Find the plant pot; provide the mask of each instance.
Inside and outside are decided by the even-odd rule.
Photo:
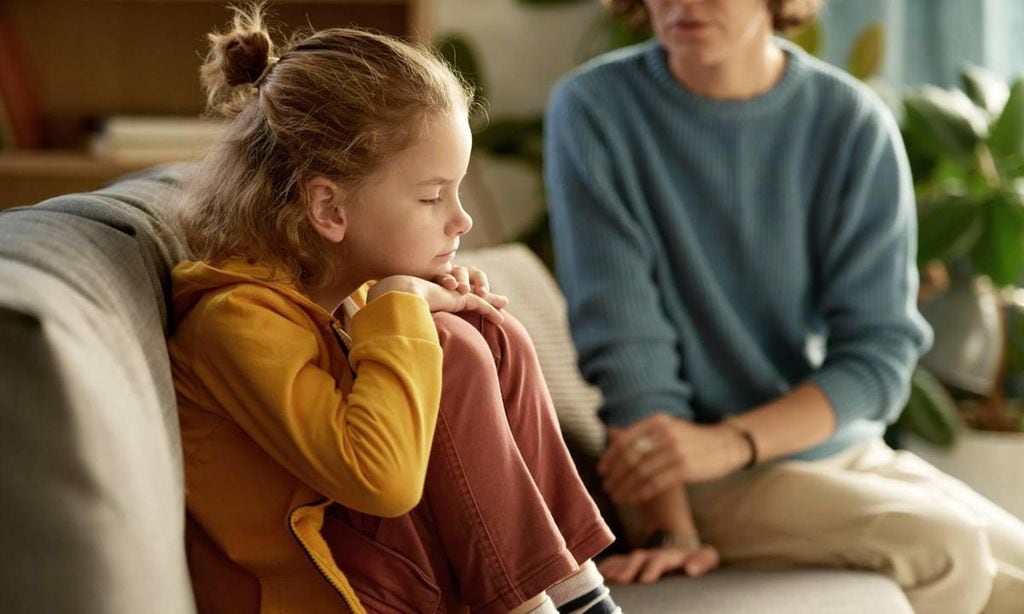
[[[991,393],[999,374],[1004,335],[997,293],[990,286],[979,282],[960,270],[952,269],[952,286],[948,291],[921,305],[920,310],[935,332],[932,348],[919,361],[943,382],[965,391],[984,396]]]
[[[1024,432],[994,432],[965,429],[959,435],[955,445],[948,449],[935,447],[911,435],[905,436],[904,447],[942,471],[962,481],[979,493],[1020,519],[1024,520],[1024,492],[1020,472],[1024,465]]]

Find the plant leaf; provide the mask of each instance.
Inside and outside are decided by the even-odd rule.
[[[949,393],[935,377],[922,367],[918,367],[912,375],[910,386],[910,395],[906,405],[899,419],[900,426],[924,440],[937,446],[948,447],[953,444],[962,426],[962,422],[954,401]]]
[[[983,231],[971,252],[971,259],[977,272],[987,275],[998,288],[1016,285],[1020,280],[1024,265],[1024,209],[1016,196],[1004,193],[997,193],[990,201],[985,204],[986,218]]]
[[[965,92],[972,101],[985,110],[994,118],[999,116],[1003,109],[1009,96],[1009,88],[1007,84],[993,73],[978,66],[968,65],[961,71],[961,77]]]
[[[515,159],[525,162],[535,167],[539,171],[542,167],[543,139],[543,121],[541,117],[527,117],[523,118],[503,118],[492,121],[474,136],[474,146],[496,157]]]
[[[798,30],[788,35],[787,38],[794,43],[802,48],[808,53],[815,56],[819,56],[822,44],[823,36],[822,27],[818,19],[814,19]]]
[[[992,126],[988,144],[990,149],[997,160],[1004,160],[1008,158],[1019,158],[1024,152],[1024,78],[1018,78],[1011,87],[1009,96],[998,118]]]
[[[885,33],[883,25],[876,21],[869,24],[859,33],[852,46],[847,62],[848,72],[860,80],[865,80],[877,74],[881,67],[885,51]]]
[[[438,38],[433,42],[433,46],[449,65],[455,69],[474,89],[475,94],[478,99],[483,98],[485,94],[484,81],[481,68],[474,50],[472,46],[465,37],[459,34],[453,33]]]
[[[949,261],[965,254],[976,244],[984,228],[984,213],[983,208],[975,203],[952,199],[946,202],[931,205],[922,211],[918,224],[918,265],[923,265],[933,260]]]
[[[922,147],[935,159],[946,157],[958,158],[974,154],[975,147],[988,135],[988,123],[983,112],[960,90],[948,90],[926,85],[907,94],[904,98],[904,128],[916,145]]]

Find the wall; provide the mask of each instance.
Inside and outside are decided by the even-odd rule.
[[[515,0],[434,0],[432,22],[435,37],[457,32],[467,38],[475,49],[485,77],[491,116],[539,114],[543,112],[550,89],[560,76],[577,64],[585,55],[584,39],[589,39],[596,20],[603,12],[597,0],[555,7],[536,7],[524,5]],[[477,155],[473,163],[475,176],[468,179],[463,188],[464,203],[476,221],[476,229],[467,237],[466,246],[502,241],[516,235],[526,228],[539,212],[538,200],[539,186],[535,173],[511,163],[497,161]],[[486,214],[492,200],[495,213]],[[481,193],[479,183],[486,185],[486,193]]]

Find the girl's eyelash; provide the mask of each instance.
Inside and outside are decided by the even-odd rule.
[[[432,199],[421,199],[420,202],[426,204],[431,205],[435,205],[439,204],[442,200],[442,199],[439,195],[439,197]]]

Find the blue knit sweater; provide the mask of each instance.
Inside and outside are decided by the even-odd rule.
[[[822,388],[836,411],[838,430],[828,442],[795,457],[818,459],[880,434],[903,408],[914,363],[931,342],[931,332],[916,310],[915,207],[910,172],[897,125],[887,108],[866,86],[781,40],[788,59],[784,75],[771,91],[746,101],[716,101],[688,91],[671,75],[663,48],[653,41],[597,58],[568,75],[555,88],[547,116],[546,177],[559,278],[568,300],[571,325],[583,375],[603,390],[602,420],[624,426],[659,411],[704,423],[753,409],[808,381]]]

